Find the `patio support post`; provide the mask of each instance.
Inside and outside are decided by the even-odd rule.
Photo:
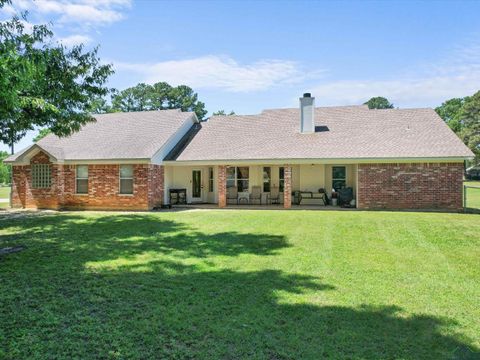
[[[291,208],[292,187],[291,185],[292,175],[292,167],[290,166],[284,166],[284,190],[283,194],[284,198],[284,208],[287,209]]]
[[[218,168],[218,207],[221,208],[225,208],[227,204],[226,193],[226,170],[227,166],[225,165],[220,165]]]

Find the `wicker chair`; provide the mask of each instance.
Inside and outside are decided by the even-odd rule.
[[[270,204],[279,204],[280,202],[280,197],[279,188],[277,187],[271,187],[270,192],[271,193],[267,194],[267,203]]]
[[[250,203],[252,203],[256,201],[259,201],[260,206],[262,203],[262,194],[261,187],[259,186],[253,186],[252,189],[251,194],[250,192],[249,199]]]
[[[238,188],[236,187],[228,187],[227,190],[227,203],[228,205],[229,201],[235,201],[236,204],[238,204]]]

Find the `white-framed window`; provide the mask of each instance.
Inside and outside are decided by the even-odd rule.
[[[249,187],[249,167],[227,167],[227,188],[237,186],[239,192],[248,191]]]
[[[208,172],[209,170],[209,192],[213,192],[214,190],[214,172],[213,167],[209,167]]]
[[[32,164],[31,168],[32,188],[50,188],[51,184],[51,166],[48,164]]]
[[[346,187],[346,167],[344,166],[333,166],[332,169],[332,188],[336,190],[338,190],[342,189]]]
[[[271,184],[271,168],[269,167],[263,167],[263,192],[270,192]]]
[[[120,181],[120,194],[133,194],[133,186],[134,178],[133,169],[133,165],[120,165],[119,173]]]
[[[279,167],[279,191],[282,192],[284,191],[284,167]]]
[[[79,194],[88,194],[88,165],[77,165],[76,168],[76,193]]]

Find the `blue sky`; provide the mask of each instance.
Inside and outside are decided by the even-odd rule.
[[[387,96],[397,107],[435,107],[448,98],[469,95],[480,89],[480,2],[388,1],[324,2],[304,1],[191,1],[69,0],[14,0],[14,4],[0,11],[1,20],[18,10],[28,10],[30,23],[52,22],[57,39],[67,45],[83,42],[90,46],[100,45],[101,60],[112,63],[117,71],[108,85],[121,89],[142,82],[166,81],[174,85],[185,84],[193,87],[210,112],[220,109],[231,110],[242,114],[257,113],[265,108],[297,106],[299,95],[309,90],[315,96],[317,105],[359,104],[374,96]],[[32,132],[17,145],[17,150],[31,144]]]

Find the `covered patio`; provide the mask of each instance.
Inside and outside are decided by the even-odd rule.
[[[356,200],[357,164],[316,163],[281,164],[269,163],[263,164],[241,163],[229,165],[173,166],[167,166],[165,170],[165,204],[177,206],[189,205],[225,208],[246,208],[273,209],[294,207],[307,209],[340,207],[341,203],[337,198],[337,206],[332,206],[332,200],[333,188],[337,194],[345,190],[350,194],[347,204],[344,200],[343,206],[355,207]],[[182,192],[181,201],[174,196],[172,201],[171,192]]]

